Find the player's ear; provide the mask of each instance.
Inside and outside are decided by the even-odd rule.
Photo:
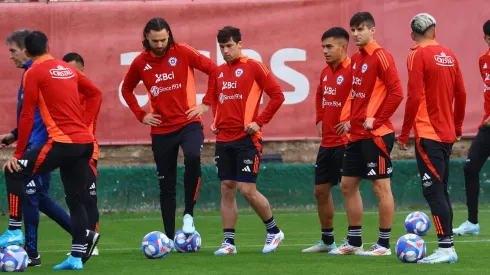
[[[374,35],[376,31],[376,28],[373,26],[370,30],[372,35]]]
[[[411,32],[410,35],[412,40],[415,41],[415,37],[414,32]]]
[[[238,48],[241,49],[242,47],[242,41],[239,41],[237,44]]]

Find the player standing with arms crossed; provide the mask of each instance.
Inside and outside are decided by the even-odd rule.
[[[352,57],[351,61],[353,78],[350,123],[350,141],[345,152],[341,185],[341,190],[344,196],[346,211],[349,225],[348,232],[348,242],[328,253],[333,255],[356,254],[374,256],[384,256],[391,255],[390,245],[389,241],[394,213],[394,202],[391,190],[392,163],[390,155],[395,139],[394,128],[390,120],[403,98],[403,93],[397,70],[392,56],[374,40],[375,28],[374,18],[367,12],[359,12],[350,19],[351,35],[359,49]],[[363,251],[362,234],[362,218],[363,208],[359,188],[362,178],[371,180],[379,205],[379,238],[369,251]]]
[[[177,170],[177,164],[179,145],[183,149],[185,169],[184,179],[185,197],[185,206],[182,231],[187,234],[195,233],[193,218],[194,207],[197,199],[201,178],[200,156],[204,140],[202,121],[198,118],[188,119],[185,112],[196,105],[196,92],[194,76],[194,68],[209,75],[208,88],[212,86],[212,74],[218,66],[213,61],[186,44],[176,43],[169,25],[163,18],[155,17],[148,21],[143,31],[143,42],[144,50],[132,63],[125,77],[122,89],[122,94],[128,106],[140,122],[151,126],[152,148],[157,168],[160,187],[160,198],[162,217],[166,235],[173,241],[175,234],[176,192]],[[141,80],[145,84],[150,99],[151,113],[145,112],[139,105],[133,91]]]
[[[322,46],[327,65],[322,71],[320,77],[320,83],[317,89],[316,100],[316,122],[319,135],[322,139],[315,166],[315,185],[314,192],[317,202],[317,206],[323,238],[313,246],[301,252],[327,252],[336,248],[333,226],[334,206],[331,190],[341,180],[343,158],[346,144],[348,140],[344,130],[344,124],[350,113],[350,99],[352,84],[352,78],[351,61],[347,54],[349,35],[345,28],[335,27],[326,31],[322,36]]]
[[[3,168],[7,186],[10,216],[8,229],[0,238],[0,247],[22,243],[24,239],[21,229],[22,218],[25,194],[23,181],[24,177],[46,173],[59,167],[72,222],[72,252],[68,259],[53,268],[57,270],[83,270],[83,265],[90,257],[93,250],[99,239],[99,233],[87,230],[87,216],[83,201],[83,195],[86,182],[86,173],[93,150],[93,144],[94,138],[87,126],[91,123],[100,109],[102,98],[101,92],[85,77],[68,64],[49,55],[48,39],[44,33],[37,31],[29,33],[25,39],[26,52],[34,64],[26,73],[24,77],[24,95],[22,111],[20,116],[17,147],[13,157],[4,164]],[[29,136],[33,125],[35,107],[38,106],[43,120],[47,128],[49,137],[46,143],[29,151],[25,151]],[[87,108],[82,117],[82,109],[79,98],[79,92],[87,97]]]
[[[99,147],[95,136],[98,113],[89,127],[89,129],[94,137],[94,149],[92,157],[89,163],[89,168],[87,172],[88,181],[85,189],[84,202],[88,218],[88,229],[95,232],[99,233],[99,212],[97,202],[97,176],[98,178],[97,166],[99,151]],[[75,67],[79,72],[83,74],[84,68],[84,59],[77,53],[73,52],[65,55],[62,60]],[[80,98],[83,109],[85,111],[87,107],[84,94],[80,94]],[[99,252],[96,246],[93,251],[92,256],[98,256]]]
[[[480,231],[480,227],[478,221],[478,203],[480,187],[480,179],[479,175],[482,167],[490,155],[490,19],[483,25],[484,39],[489,48],[479,59],[479,67],[482,79],[484,83],[484,108],[485,114],[479,128],[479,130],[470,147],[464,168],[465,184],[468,212],[468,219],[457,228],[453,229],[454,235],[478,235]]]
[[[417,15],[411,20],[412,38],[417,44],[412,50],[407,61],[409,76],[405,114],[402,132],[398,139],[400,150],[408,150],[407,144],[410,131],[414,128],[416,143],[416,157],[423,188],[423,193],[431,209],[434,225],[438,236],[439,248],[435,250],[433,254],[422,259],[417,263],[454,263],[457,259],[452,236],[452,228],[453,212],[448,193],[449,161],[453,144],[462,134],[462,126],[465,114],[466,93],[458,61],[451,50],[438,44],[435,40],[436,20],[430,14],[422,13]]]
[[[219,66],[215,75],[216,79],[216,86],[207,93],[201,105],[189,112],[189,118],[202,115],[212,106],[215,119],[211,129],[217,134],[215,158],[218,176],[221,181],[221,211],[224,230],[224,240],[220,248],[214,252],[215,255],[236,254],[235,237],[235,227],[238,215],[236,200],[236,194],[237,188],[263,221],[267,231],[266,241],[262,253],[274,252],[284,238],[284,234],[276,224],[268,200],[256,189],[256,180],[258,175],[260,159],[262,152],[262,133],[260,129],[269,122],[285,100],[284,96],[273,75],[264,64],[242,55],[241,51],[242,45],[240,29],[231,26],[227,26],[218,31],[217,38],[221,52],[226,63]],[[263,90],[271,98],[265,109],[259,116],[258,111]]]

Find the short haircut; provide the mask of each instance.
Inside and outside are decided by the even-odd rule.
[[[483,31],[485,35],[489,35],[490,37],[490,20],[487,20],[483,26]]]
[[[436,22],[435,18],[431,15],[427,13],[420,13],[416,15],[415,15],[411,21],[411,28],[413,32],[418,34],[423,35],[432,27],[435,27],[436,23]]]
[[[25,48],[27,52],[31,57],[35,57],[40,56],[47,53],[48,38],[47,37],[43,32],[39,31],[32,31],[26,36],[25,41]]]
[[[13,33],[6,37],[5,42],[9,44],[11,43],[15,43],[20,49],[25,49],[25,39],[27,36],[31,31],[27,29],[20,29],[22,30],[17,30],[13,32]]]
[[[324,32],[321,39],[323,40],[329,38],[329,37],[338,38],[342,38],[349,42],[349,36],[348,32],[344,29],[340,27],[334,27]]]
[[[217,39],[219,43],[225,43],[229,41],[231,37],[232,40],[237,43],[240,41],[241,41],[241,36],[240,29],[230,26],[225,26],[225,27],[219,30],[217,35]]]
[[[72,52],[67,54],[61,59],[64,61],[68,63],[74,61],[77,63],[80,63],[83,67],[84,65],[84,61],[81,55],[75,52]]]
[[[355,14],[354,14],[350,21],[350,27],[356,27],[361,25],[365,23],[368,28],[371,28],[375,26],[375,21],[373,16],[368,12],[359,12]]]

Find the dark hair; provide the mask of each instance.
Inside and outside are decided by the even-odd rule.
[[[142,43],[145,50],[149,52],[150,48],[149,41],[147,40],[146,35],[151,31],[156,31],[167,30],[169,34],[169,39],[166,50],[167,49],[172,45],[175,45],[175,41],[173,35],[173,34],[167,21],[164,19],[160,17],[154,17],[148,21],[143,31],[143,39]]]
[[[368,12],[359,12],[355,14],[354,14],[350,21],[350,27],[356,27],[361,25],[362,24],[366,24],[367,28],[371,28],[375,26],[375,21],[372,15]]]
[[[40,31],[32,31],[26,36],[25,41],[25,48],[27,52],[31,57],[35,57],[40,56],[47,53],[48,49],[48,39],[46,35],[42,32]]]
[[[487,20],[485,24],[483,26],[483,31],[485,35],[489,35],[490,37],[490,20]]]
[[[20,49],[25,49],[25,39],[27,36],[31,31],[27,29],[20,29],[22,30],[17,30],[15,31],[10,35],[6,37],[5,42],[9,44],[11,43],[15,43]]]
[[[61,59],[64,61],[68,63],[69,62],[76,61],[74,62],[80,63],[83,67],[84,65],[84,61],[82,57],[82,56],[75,52],[72,52],[67,54]]]
[[[337,38],[342,38],[349,42],[349,36],[348,32],[344,29],[340,27],[334,27],[324,32],[321,39],[323,40],[330,37]]]
[[[230,26],[225,26],[225,27],[219,30],[217,35],[217,39],[219,43],[225,43],[229,41],[231,37],[232,40],[237,43],[240,41],[241,41],[241,36],[240,29]]]

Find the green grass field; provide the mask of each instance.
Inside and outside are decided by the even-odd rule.
[[[237,255],[217,256],[212,255],[222,241],[221,219],[218,212],[196,212],[195,225],[202,237],[203,246],[199,252],[191,254],[171,253],[165,259],[152,260],[146,259],[140,249],[141,240],[149,231],[164,230],[159,213],[105,213],[101,215],[100,227],[101,239],[99,243],[100,256],[91,258],[84,268],[84,272],[90,274],[145,274],[152,272],[172,274],[298,274],[311,271],[317,274],[410,274],[423,272],[414,270],[424,268],[424,274],[446,274],[469,273],[484,274],[490,267],[488,259],[490,247],[490,207],[480,210],[480,225],[484,231],[477,237],[454,237],[459,260],[456,264],[431,265],[403,264],[394,255],[389,257],[331,256],[325,253],[313,254],[301,254],[301,249],[311,245],[321,238],[317,214],[312,211],[276,211],[275,216],[277,222],[285,234],[285,240],[275,253],[265,255],[261,254],[266,235],[263,223],[252,211],[240,211],[236,234]],[[70,274],[74,271],[52,271],[53,266],[64,260],[71,246],[69,235],[53,222],[43,216],[41,220],[39,247],[42,258],[42,267],[27,268],[26,272],[37,274]],[[363,242],[366,250],[378,239],[378,219],[377,212],[366,212],[363,221]],[[393,254],[396,241],[404,232],[403,222],[409,210],[396,212],[391,241]],[[347,232],[346,216],[344,212],[338,212],[335,218],[335,236],[337,244],[341,243]],[[437,246],[435,232],[431,227],[429,234],[423,238],[428,244],[427,252],[431,253]],[[455,209],[455,226],[459,225],[467,217],[464,208]],[[0,228],[6,228],[7,217],[1,217]],[[176,225],[181,226],[180,216]]]

